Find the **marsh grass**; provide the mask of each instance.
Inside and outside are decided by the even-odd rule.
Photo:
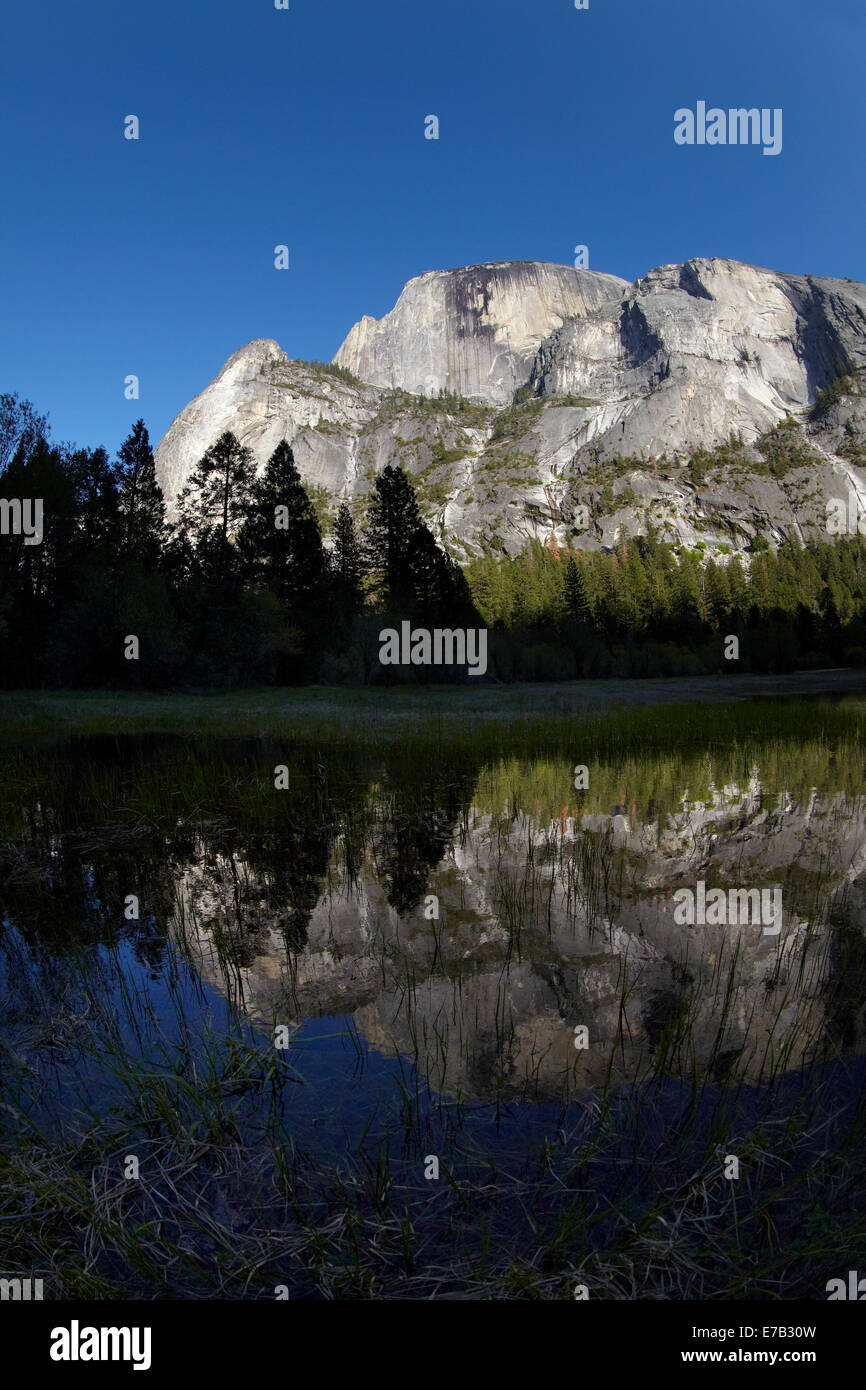
[[[7,744],[0,816],[3,922],[0,932],[0,990],[6,1010],[0,1056],[0,1269],[37,1272],[52,1298],[270,1297],[284,1284],[295,1298],[561,1299],[586,1282],[593,1298],[824,1298],[826,1280],[865,1262],[863,1066],[856,1048],[866,961],[855,904],[830,862],[787,866],[785,881],[806,924],[793,961],[778,957],[766,985],[782,1027],[731,1058],[727,1026],[740,1006],[738,942],[718,954],[707,977],[684,983],[654,1027],[651,1048],[633,1050],[629,1022],[636,976],[621,966],[617,1026],[605,1074],[588,1087],[577,1069],[564,1072],[559,1097],[539,1097],[539,1060],[517,1078],[508,1070],[517,1031],[506,988],[510,968],[541,950],[557,913],[583,923],[601,950],[641,871],[608,827],[574,835],[565,824],[586,815],[662,819],[748,780],[758,763],[763,785],[807,800],[813,787],[844,810],[863,791],[864,743],[860,704],[760,704],[630,710],[596,722],[559,714],[529,723],[404,724],[399,736],[364,718],[335,737],[316,729],[249,738],[106,738]],[[464,1088],[472,1034],[430,1021],[420,1006],[424,980],[418,961],[374,937],[382,971],[392,970],[404,1045],[374,1052],[350,1015],[310,1039],[295,1025],[286,1053],[270,1043],[275,1018],[250,1022],[247,973],[263,927],[281,913],[289,998],[307,910],[330,884],[354,884],[371,857],[396,904],[416,901],[450,837],[467,845],[480,808],[486,814],[496,918],[508,933],[494,1013],[493,1095],[484,1100]],[[177,869],[192,860],[225,885],[227,910],[205,914],[178,890]],[[332,1107],[318,1057],[327,1038],[339,1048],[345,1088],[368,1097],[360,1113]],[[825,1027],[795,1015],[802,989],[823,978]],[[449,962],[443,930],[433,925],[435,974],[448,978],[458,1004],[464,976]],[[119,927],[128,883],[147,885],[145,919]],[[693,1037],[708,1000],[716,1029],[708,1060],[698,1058]],[[212,942],[220,991],[200,973],[202,940]],[[569,780],[574,763],[591,763],[591,793],[574,792]],[[290,790],[274,795],[273,766],[290,765]],[[440,1156],[440,1181],[423,1179],[428,1154]],[[141,1178],[123,1177],[127,1155],[139,1158]],[[740,1179],[724,1177],[727,1155],[740,1159]]]
[[[230,1060],[212,1037],[209,1057],[185,1084],[175,1068],[147,1067],[122,1052],[109,1053],[125,1102],[104,1116],[66,1114],[61,1132],[49,1134],[7,1101],[0,1201],[0,1255],[5,1269],[38,1269],[53,1298],[270,1297],[285,1284],[293,1297],[570,1298],[575,1284],[587,1283],[594,1298],[821,1298],[826,1280],[862,1262],[865,1247],[861,1171],[864,1140],[859,1075],[840,1109],[837,1085],[821,1077],[762,1096],[759,1115],[748,1119],[722,1087],[670,1091],[663,1083],[601,1097],[551,1116],[549,1136],[518,1157],[492,1153],[466,1126],[453,1125],[446,1139],[450,1156],[439,1183],[425,1185],[419,1174],[430,1136],[411,1083],[403,1085],[404,1115],[333,1161],[303,1151],[280,1119],[281,1076],[268,1095],[265,1121],[252,1133],[237,1086],[239,1052]],[[247,1043],[241,1072],[253,1087],[262,1085],[268,1068],[263,1047]],[[122,1164],[131,1152],[141,1160],[142,1181],[125,1181]],[[724,1179],[724,1160],[736,1153],[743,1169],[738,1183]]]
[[[222,737],[279,735],[304,741],[388,743],[420,737],[425,744],[447,737],[486,736],[530,739],[526,752],[585,719],[594,725],[614,712],[648,715],[651,726],[675,729],[682,707],[689,706],[688,719],[693,725],[709,707],[728,706],[721,723],[742,724],[734,711],[740,702],[769,702],[804,695],[819,699],[834,692],[862,710],[865,694],[863,672],[843,670],[778,676],[740,676],[725,679],[691,678],[586,681],[557,684],[365,687],[252,688],[246,691],[196,690],[173,693],[0,691],[0,735],[35,737],[151,733]]]

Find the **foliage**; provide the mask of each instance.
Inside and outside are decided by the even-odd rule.
[[[855,363],[849,359],[837,359],[834,374],[822,389],[818,391],[815,401],[809,413],[809,418],[817,422],[827,416],[831,407],[846,396],[858,396],[863,393],[858,389],[857,378],[858,369]]]
[[[792,416],[788,416],[758,438],[756,447],[764,458],[773,477],[780,478],[793,469],[809,467],[818,461],[818,455],[808,446],[799,423]]]
[[[361,379],[344,366],[333,362],[327,362],[316,360],[297,359],[300,364],[310,369],[317,375],[330,375],[350,385],[357,386],[363,385]]]
[[[659,541],[651,527],[648,536],[622,540],[612,554],[546,547],[534,540],[520,555],[499,555],[488,549],[465,568],[472,599],[495,636],[494,669],[501,678],[556,679],[561,670],[563,647],[570,653],[572,677],[689,675],[720,670],[778,671],[843,664],[848,653],[866,644],[866,546],[860,536],[802,547],[795,541],[785,542],[775,554],[761,537],[756,537],[748,569],[738,557],[701,562],[700,556]],[[741,655],[736,663],[726,661],[723,651],[727,635],[738,636]],[[538,644],[549,650],[539,666]]]
[[[525,432],[543,411],[543,401],[533,399],[515,405],[500,412],[494,419],[491,431],[491,441],[516,437]]]
[[[497,680],[672,675],[740,670],[772,672],[860,663],[866,646],[866,547],[860,535],[802,546],[794,539],[773,550],[762,535],[752,536],[748,559],[681,549],[661,541],[651,527],[645,537],[621,538],[612,554],[533,541],[517,556],[486,548],[461,569],[423,521],[414,485],[399,466],[370,474],[371,497],[342,503],[326,547],[321,532],[322,489],[305,487],[287,442],[280,443],[258,478],[252,453],[227,431],[203,455],[178,498],[169,530],[145,422],[137,421],[112,462],[104,450],[52,445],[44,418],[15,396],[0,397],[0,447],[9,455],[0,477],[0,499],[41,498],[45,532],[38,546],[13,533],[0,538],[0,628],[4,656],[0,680],[6,688],[151,689],[305,682],[322,678],[358,684],[383,680],[377,633],[404,621],[489,629],[488,673]],[[811,457],[808,444],[796,423],[787,419],[758,442],[768,468],[779,474]],[[616,492],[635,460],[598,460],[574,485],[596,495],[595,511],[631,500],[630,491]],[[746,461],[741,439],[691,459],[692,474],[720,459]],[[532,400],[499,414],[503,430],[522,428],[541,405]],[[446,679],[450,673],[387,668],[387,679]],[[510,477],[529,460],[503,449],[500,472]],[[422,498],[445,498],[444,486],[421,477]],[[428,474],[450,455],[439,435]],[[723,648],[731,635],[740,642],[737,662],[727,662]],[[126,645],[133,636],[139,651],[129,660]],[[445,394],[432,407],[455,405]]]

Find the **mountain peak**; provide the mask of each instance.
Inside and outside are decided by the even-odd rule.
[[[607,300],[620,298],[628,283],[618,277],[549,262],[497,261],[439,271],[428,271],[406,283],[393,309],[379,321],[366,316],[355,324],[333,360],[363,380],[382,387],[398,387],[416,394],[434,394],[443,388],[473,400],[503,405],[510,401],[516,388],[526,381],[541,343],[567,321],[587,316]]]
[[[772,538],[821,534],[827,498],[866,495],[866,395],[850,374],[866,364],[866,286],[851,281],[777,272],[717,256],[658,266],[630,284],[617,276],[544,262],[498,261],[423,274],[408,282],[390,313],[357,321],[330,367],[289,360],[273,339],[254,339],[229,358],[212,383],[181,412],[156,450],[158,475],[170,505],[207,448],[227,429],[249,446],[260,468],[283,438],[291,444],[304,483],[360,508],[376,475],[388,464],[400,464],[414,477],[422,506],[438,534],[469,550],[482,541],[517,549],[530,537],[610,547],[621,532],[640,530],[646,519],[679,542],[746,550],[756,530]],[[790,415],[807,427],[785,468],[769,468],[758,441]],[[716,450],[725,445],[727,463],[692,470],[689,459],[695,449]],[[837,387],[818,417],[808,415],[820,391],[835,378]],[[474,402],[429,399],[443,389]],[[574,523],[585,512],[595,518],[590,529]],[[731,463],[731,434],[742,439]],[[362,384],[335,371],[347,367]]]

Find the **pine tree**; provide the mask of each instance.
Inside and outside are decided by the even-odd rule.
[[[53,660],[51,632],[66,619],[73,561],[78,551],[76,491],[60,451],[40,437],[30,452],[18,447],[6,471],[0,474],[0,497],[42,498],[44,510],[44,531],[41,545],[25,546],[23,535],[9,535],[0,549],[0,635],[3,641],[4,658],[0,670],[0,680],[6,686],[34,687],[46,680],[60,685],[64,674]]]
[[[582,570],[571,555],[566,566],[565,591],[567,609],[572,620],[581,625],[585,625],[589,622],[590,614],[590,608],[585,581]]]
[[[413,547],[411,565],[412,589],[412,607],[419,617],[432,620],[457,618],[465,615],[471,607],[471,598],[462,572],[454,560],[439,548],[431,531],[422,523],[416,533]]]
[[[116,568],[120,528],[116,471],[104,448],[61,450],[64,471],[71,482],[75,501],[71,528],[61,540],[64,551],[62,567],[55,576],[57,612],[59,619],[51,635],[51,659],[63,668],[65,679],[86,685],[113,680],[117,672],[116,655],[120,648],[116,640]]]
[[[413,604],[413,564],[419,533],[424,527],[411,483],[402,468],[388,465],[375,481],[375,492],[368,512],[364,542],[369,569],[380,576],[380,594],[390,610]]]
[[[186,531],[208,570],[218,579],[223,578],[231,568],[230,544],[250,509],[254,462],[251,450],[240,444],[232,432],[226,432],[208,449],[191,475],[179,498],[180,519],[175,531]],[[212,556],[207,553],[212,546],[214,551]]]
[[[146,563],[157,563],[165,540],[165,509],[163,495],[156,478],[154,458],[144,421],[139,418],[118,453],[119,509],[123,524],[122,541],[125,551]]]
[[[0,397],[0,472],[1,474],[16,456],[23,462],[31,455],[39,442],[48,440],[47,417],[38,414],[30,401],[19,399],[17,393],[2,393]]]
[[[237,546],[247,575],[275,595],[283,608],[300,620],[306,615],[314,597],[321,589],[326,565],[319,525],[313,505],[301,481],[292,450],[286,441],[282,441],[271,456],[261,477],[252,484],[248,512],[238,533]]]
[[[731,593],[729,577],[726,566],[710,560],[704,570],[708,619],[715,630],[719,630],[729,617],[731,609]]]
[[[744,622],[749,606],[749,581],[739,555],[734,555],[728,563],[727,572],[731,597],[731,614],[736,619]]]
[[[360,610],[363,600],[361,585],[363,562],[360,545],[349,509],[345,503],[339,507],[333,530],[333,549],[331,553],[331,569],[339,611],[348,614],[353,614]]]

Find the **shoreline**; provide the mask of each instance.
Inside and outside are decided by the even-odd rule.
[[[464,732],[467,724],[483,726],[503,722],[519,725],[545,720],[594,720],[633,708],[718,704],[770,699],[866,696],[866,671],[854,667],[771,675],[736,675],[658,678],[643,680],[612,679],[549,684],[364,687],[273,687],[193,692],[27,691],[0,692],[0,738],[86,734],[160,733],[227,735],[291,731],[300,736],[346,735],[361,730],[398,735],[401,731],[418,732],[419,727]]]

